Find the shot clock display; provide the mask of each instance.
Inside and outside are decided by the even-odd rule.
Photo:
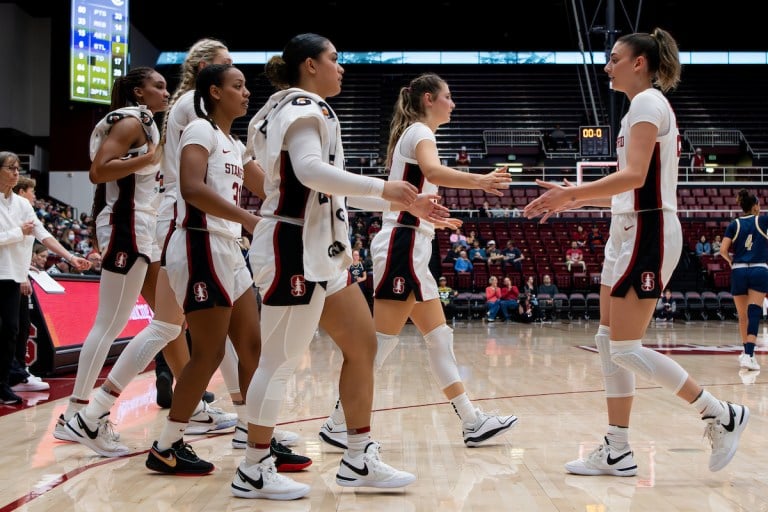
[[[112,86],[115,78],[124,75],[127,69],[129,20],[128,19],[128,0],[72,0],[71,6],[70,83],[70,100],[109,104]]]
[[[609,157],[612,155],[611,150],[611,127],[606,125],[604,126],[581,126],[579,129],[579,152],[582,157]]]

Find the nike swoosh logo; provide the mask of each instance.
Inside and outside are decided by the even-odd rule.
[[[731,405],[729,404],[728,403],[729,417],[730,420],[728,425],[722,424],[722,425],[724,429],[732,433],[735,427],[735,413]]]
[[[368,475],[369,471],[366,463],[363,467],[362,469],[357,468],[346,461],[342,459],[342,464],[343,464],[350,468],[351,470],[359,475],[364,476]]]
[[[613,465],[619,462],[631,454],[631,452],[627,452],[614,459],[610,456],[610,452],[607,457],[607,462],[609,465]]]
[[[214,422],[213,418],[209,415],[207,420],[194,420],[194,423],[213,424]]]
[[[625,231],[629,231],[628,230],[633,228],[635,226],[633,225],[629,226],[625,226],[624,229]]]
[[[248,476],[238,468],[237,472],[241,479],[252,485],[254,487],[258,489],[262,489],[263,485],[263,475],[260,474],[259,480],[254,480]]]
[[[231,152],[231,150],[223,150],[223,153],[226,154]]]
[[[172,452],[170,456],[166,457],[161,454],[156,450],[152,447],[152,452],[154,456],[164,462],[168,466],[172,468],[176,466],[177,462],[175,456]]]
[[[95,431],[91,431],[78,412],[76,414],[76,418],[78,425],[81,429],[85,431],[89,438],[93,440],[98,436],[98,427]],[[80,435],[79,433],[75,431],[76,434]]]

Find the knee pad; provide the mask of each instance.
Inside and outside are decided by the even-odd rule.
[[[374,367],[375,371],[380,370],[388,356],[395,348],[399,342],[399,336],[395,335],[389,335],[378,332],[376,333],[377,341],[377,351],[374,362]]]
[[[601,359],[601,364],[605,387],[606,397],[612,398],[635,396],[635,378],[634,373],[614,363],[611,358],[611,348],[609,334],[599,334],[595,336],[596,345]]]
[[[676,394],[688,378],[687,372],[672,359],[653,350],[643,347],[640,340],[631,340],[611,343],[611,358],[613,362],[622,367],[656,383]]]
[[[749,304],[747,310],[747,334],[750,335],[757,336],[759,329],[759,324],[762,317],[762,310],[761,306],[754,304]]]
[[[461,381],[453,349],[453,330],[445,324],[444,323],[423,336],[426,343],[429,361],[431,370],[439,385],[441,390],[456,382]]]
[[[145,369],[154,358],[163,348],[180,334],[181,326],[153,319],[128,345],[110,373],[110,380],[121,389],[125,388],[136,375]],[[126,357],[122,365],[119,360]]]

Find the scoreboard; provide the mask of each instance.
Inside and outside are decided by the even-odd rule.
[[[579,131],[579,152],[582,157],[611,157],[611,127],[607,126],[580,126]]]
[[[70,56],[70,100],[110,104],[112,86],[115,79],[125,74],[127,69],[129,24],[128,17],[128,0],[72,0]]]

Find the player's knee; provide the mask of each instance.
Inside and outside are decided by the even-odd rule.
[[[453,351],[453,330],[445,324],[441,325],[424,335],[431,369],[441,389],[444,389],[452,384],[461,380]]]

